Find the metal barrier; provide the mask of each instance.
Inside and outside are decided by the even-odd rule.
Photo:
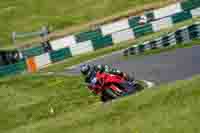
[[[132,46],[124,50],[123,53],[124,56],[135,55],[140,54],[146,51],[153,49],[162,48],[176,45],[177,44],[183,43],[187,43],[194,39],[200,38],[200,22],[197,22],[193,24],[188,26],[183,26],[185,27],[180,28],[176,31],[171,33],[169,33],[165,35],[150,41],[147,41],[141,44],[135,45]]]

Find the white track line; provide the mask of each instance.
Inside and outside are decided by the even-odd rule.
[[[142,80],[146,85],[147,83],[147,87],[150,88],[154,87],[155,85],[156,84],[150,81],[144,80]]]

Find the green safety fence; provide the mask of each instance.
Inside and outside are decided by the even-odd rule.
[[[133,28],[133,31],[136,37],[140,37],[146,35],[150,33],[153,33],[153,29],[152,24],[148,23],[147,24],[141,25]]]
[[[19,63],[4,66],[0,67],[0,76],[3,76],[13,74],[19,73],[25,71],[26,71],[27,67],[26,62],[25,60],[20,60],[22,61],[17,62]]]
[[[140,18],[142,17],[138,16],[134,16],[136,17],[129,18],[129,23],[130,27],[133,27],[131,28],[138,26],[139,24]]]
[[[154,15],[154,11],[149,11],[144,13],[148,20],[149,21],[153,21],[155,17]]]
[[[22,53],[24,57],[28,57],[37,56],[42,54],[45,53],[43,46],[42,45],[40,46],[34,47],[27,49],[23,50]]]
[[[173,15],[173,22],[176,23],[183,21],[192,17],[191,13],[188,11],[195,8],[200,7],[200,0],[189,0],[181,2],[181,5],[184,11],[185,12],[183,12]],[[130,27],[135,29],[136,35],[136,37],[144,35],[148,33],[152,33],[152,29],[150,25],[152,24],[148,24],[143,27],[145,28],[141,28],[139,24],[139,19],[140,21],[141,16],[135,16],[131,18],[129,18],[129,23]],[[90,40],[94,40],[94,39],[98,38],[102,38],[102,34],[100,29],[98,28],[99,29],[91,30],[87,31],[79,33],[80,34],[74,35],[76,36],[76,40],[77,42],[81,42]],[[154,20],[154,11],[148,11],[143,14],[148,18],[148,21],[150,21]],[[98,40],[100,39],[96,39]]]
[[[95,50],[109,46],[111,46],[113,43],[112,37],[108,35],[109,36],[100,37],[102,38],[97,38],[92,40],[94,50]]]
[[[95,38],[99,38],[102,37],[102,34],[100,29],[95,29],[97,30],[92,30],[84,32],[78,33],[80,34],[75,35],[76,39],[77,42],[81,42],[91,40]]]
[[[173,23],[178,23],[192,18],[192,15],[190,11],[184,11],[179,13],[178,13],[172,16],[172,19]]]
[[[200,0],[189,0],[181,2],[181,6],[184,11],[190,10],[196,8],[200,6]]]
[[[62,49],[55,51],[50,52],[50,57],[52,62],[57,62],[63,60],[67,58],[72,57],[72,56],[71,52],[69,48],[65,48],[63,49]]]

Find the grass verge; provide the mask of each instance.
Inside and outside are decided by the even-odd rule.
[[[34,133],[64,133],[68,132],[79,133],[85,133],[89,132],[98,133],[120,133],[124,132],[129,133],[153,133],[157,132],[167,133],[171,132],[176,133],[200,132],[199,121],[200,105],[200,77],[198,76],[186,81],[178,81],[172,84],[163,85],[156,88],[144,90],[144,91],[133,96],[126,97],[112,103],[101,105],[94,101],[92,97],[90,98],[88,93],[80,86],[80,79],[71,76],[70,79],[62,77],[46,77],[33,75],[31,76],[26,76],[1,79],[0,89],[2,89],[0,104],[1,110],[0,131],[6,133],[25,133],[29,132]],[[50,114],[48,110],[51,105],[55,109],[55,113]],[[87,103],[91,100],[90,104]],[[66,85],[71,87],[64,86]]]
[[[7,77],[0,79],[0,92],[1,90],[0,98],[0,132],[2,133],[8,129],[12,129],[20,126],[24,126],[28,124],[37,122],[45,119],[54,118],[59,114],[67,113],[68,112],[72,112],[75,110],[80,110],[96,102],[97,102],[97,98],[89,93],[84,84],[83,79],[79,77],[63,76],[52,76],[30,75],[25,75],[21,76]]]

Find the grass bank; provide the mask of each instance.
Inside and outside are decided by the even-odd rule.
[[[49,25],[53,31],[80,25],[110,16],[117,16],[126,11],[130,9],[136,10],[143,9],[145,5],[151,4],[156,4],[160,3],[161,4],[166,3],[173,0],[164,1],[158,0],[132,0],[134,1],[126,0],[114,0],[116,1],[110,0],[100,0],[102,1],[94,0],[72,0],[74,1],[68,0],[51,1],[47,0],[17,0],[13,1],[13,0],[0,1],[0,19],[1,17],[0,26],[1,31],[0,34],[0,41],[1,47],[7,47],[11,46],[11,33],[15,31],[20,32],[27,32],[34,31],[40,29],[44,25]]]
[[[106,105],[99,104],[95,98],[89,95],[86,89],[81,85],[81,79],[76,77],[59,77],[31,75],[32,76],[21,76],[10,78],[5,78],[0,80],[0,86],[1,92],[0,103],[0,131],[3,133],[57,133],[55,132],[64,133],[68,132],[79,133],[85,133],[89,132],[98,133],[120,133],[124,132],[129,133],[153,133],[158,132],[167,133],[171,132],[176,133],[200,132],[199,122],[200,108],[198,105],[200,104],[200,77],[198,76],[186,81],[178,81],[174,83],[160,86],[152,89],[146,90],[134,96],[127,97]],[[51,107],[54,109],[53,114],[49,111]]]
[[[6,77],[0,79],[0,92],[1,90],[0,99],[0,132],[2,133],[6,130],[15,128],[19,126],[24,126],[28,124],[37,122],[45,119],[54,118],[59,114],[67,113],[68,112],[72,112],[76,110],[80,110],[96,102],[97,98],[90,94],[86,88],[83,81],[81,77],[59,76],[52,76],[30,75],[22,75],[24,76]],[[54,113],[50,112],[52,107]]]

